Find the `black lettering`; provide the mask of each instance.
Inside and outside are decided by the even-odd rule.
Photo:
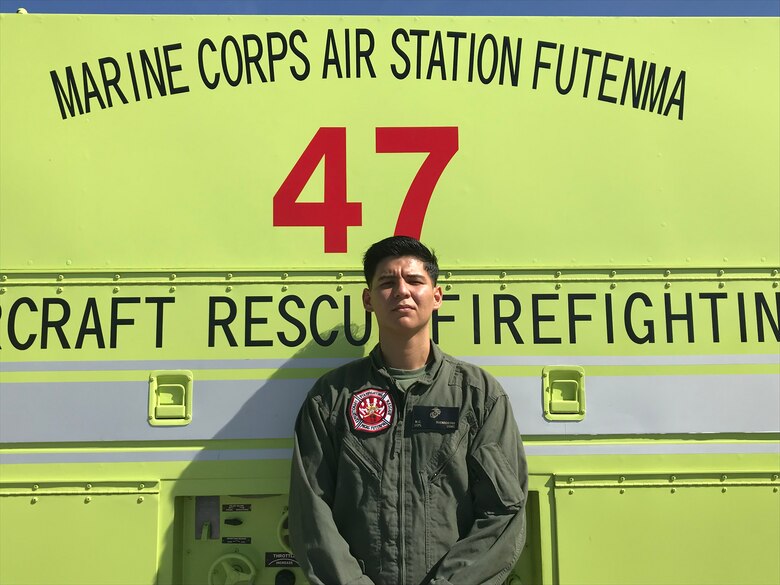
[[[676,105],[678,108],[678,119],[683,120],[685,84],[686,73],[683,69],[679,75],[672,91],[672,95],[662,115],[666,116],[670,113],[671,107]]]
[[[624,314],[624,320],[626,332],[630,339],[636,344],[655,343],[654,324],[652,320],[644,320],[643,323],[646,329],[646,334],[642,337],[637,335],[632,322],[632,310],[634,301],[641,300],[646,307],[652,307],[652,304],[648,296],[641,292],[637,292],[630,295],[626,302]]]
[[[699,293],[699,299],[706,299],[710,301],[711,311],[712,336],[713,342],[717,343],[720,341],[719,330],[719,319],[717,303],[719,299],[723,299],[727,298],[727,293]]]
[[[104,90],[109,108],[113,106],[113,103],[111,95],[111,89],[112,87],[123,104],[127,104],[128,102],[118,83],[120,78],[120,70],[117,61],[110,57],[100,58],[98,62],[100,67]],[[113,75],[109,77],[106,67],[109,63],[113,68]]]
[[[262,83],[268,82],[262,68],[260,62],[263,53],[263,49],[261,40],[256,34],[246,34],[242,36],[244,61],[246,72],[247,84],[252,83],[252,71],[250,65],[253,65]],[[250,51],[250,42],[254,42],[254,47]]]
[[[582,53],[588,56],[588,62],[587,66],[585,79],[584,83],[583,98],[586,98],[588,95],[593,62],[594,57],[599,57],[602,53],[601,51],[585,48],[583,48]]]
[[[221,59],[222,71],[227,82],[230,86],[235,87],[239,85],[243,78],[243,61],[240,48],[237,39],[229,34],[223,39],[221,47]],[[232,49],[231,56],[235,54],[235,61],[236,69],[235,77],[232,77],[227,57],[228,49],[228,44]],[[273,81],[273,73],[271,77]]]
[[[588,314],[577,314],[575,310],[575,302],[579,300],[596,300],[596,293],[574,293],[567,296],[568,306],[569,339],[570,344],[576,344],[576,321],[592,321],[592,315]]]
[[[252,337],[252,326],[258,324],[267,324],[267,317],[255,317],[253,314],[253,305],[256,303],[268,303],[273,301],[272,296],[249,296],[245,298],[244,343],[244,347],[263,347],[272,346],[272,340],[262,339],[259,340]]]
[[[504,83],[506,67],[508,67],[512,86],[518,86],[520,67],[520,60],[522,44],[522,39],[517,37],[516,52],[513,59],[509,36],[503,36],[501,64],[499,79],[501,84]]]
[[[282,344],[288,347],[295,347],[303,343],[306,337],[306,330],[304,324],[289,313],[287,309],[287,304],[292,301],[299,309],[303,309],[305,306],[302,299],[296,295],[287,295],[280,300],[278,307],[279,312],[283,319],[294,326],[298,332],[298,336],[291,340],[286,336],[284,332],[277,332],[277,337]]]
[[[631,106],[636,109],[640,108],[640,103],[647,63],[643,60],[638,80],[637,81],[636,72],[635,60],[629,56],[627,64],[626,73],[620,102],[621,106],[625,104],[629,83],[631,84]]]
[[[369,312],[364,310],[364,332],[362,337],[358,338],[353,335],[351,308],[351,297],[345,294],[344,299],[344,322],[345,326],[344,331],[347,341],[354,346],[360,346],[365,345],[370,337],[372,324],[371,315]],[[355,330],[357,330],[357,326],[355,326]]]
[[[552,293],[553,294],[536,294],[532,295],[532,310],[533,328],[534,344],[560,344],[562,341],[560,337],[542,337],[540,331],[540,322],[554,322],[556,316],[552,315],[542,315],[539,311],[539,305],[541,301],[548,300],[558,300],[560,295]]]
[[[458,67],[459,45],[460,40],[467,37],[466,33],[460,32],[447,32],[447,37],[453,39],[453,49],[452,72],[452,82],[457,80]]]
[[[133,87],[134,97],[136,101],[140,101],[140,95],[136,76],[134,63],[132,53],[128,51],[126,54],[128,65],[129,70]]]
[[[398,44],[398,37],[401,36],[405,42],[409,42],[409,37],[404,29],[399,28],[394,31],[391,38],[391,43],[393,48],[396,53],[404,61],[404,68],[402,69],[397,68],[395,64],[391,64],[391,72],[396,79],[405,79],[408,75],[410,71],[411,63],[408,56]]]
[[[479,306],[479,295],[475,293],[472,297],[472,305],[473,317],[472,321],[473,325],[473,341],[475,345],[479,345],[481,342],[480,315]]]
[[[369,29],[363,28],[358,28],[356,31],[356,71],[357,77],[361,77],[361,60],[365,61],[367,67],[371,78],[377,77],[371,62],[371,56],[373,52],[375,44],[373,33]],[[367,47],[363,48],[361,44],[361,40],[363,37],[367,37],[368,43]]]
[[[757,327],[758,342],[764,342],[765,338],[764,331],[764,315],[769,324],[776,341],[780,341],[780,293],[775,292],[776,310],[777,317],[773,316],[764,294],[760,292],[755,293]]]
[[[160,96],[166,96],[165,81],[163,75],[163,68],[159,48],[155,47],[154,51],[156,66],[152,62],[146,50],[140,50],[140,55],[142,68],[147,95],[150,100],[153,96],[150,81],[150,75],[155,85]]]
[[[208,89],[214,89],[218,86],[220,78],[220,72],[215,72],[213,79],[209,80],[206,74],[203,57],[203,51],[206,46],[214,53],[217,51],[216,47],[209,37],[201,40],[198,49],[198,63],[201,80]]]
[[[31,333],[24,342],[20,342],[16,335],[16,318],[19,308],[23,305],[27,306],[31,312],[37,312],[38,308],[30,297],[21,297],[14,302],[9,310],[8,321],[8,336],[12,346],[16,349],[21,350],[29,349],[33,344],[38,334]]]
[[[565,95],[569,93],[573,86],[575,78],[577,61],[579,52],[579,47],[575,46],[573,52],[568,83],[565,87],[561,84],[561,76],[563,69],[563,61],[565,50],[565,45],[561,44],[559,47],[556,74],[556,89],[560,94]]]
[[[63,120],[67,118],[66,109],[71,117],[75,117],[76,107],[80,115],[84,113],[83,106],[75,80],[71,66],[67,66],[65,70],[65,76],[67,88],[67,98],[65,95],[65,90],[55,70],[50,70],[50,75],[58,103],[61,116]]]
[[[47,349],[49,329],[53,329],[56,333],[62,349],[70,349],[70,345],[62,328],[69,319],[71,312],[70,306],[64,299],[52,298],[44,298],[42,308],[41,349]],[[55,304],[61,308],[61,316],[57,319],[50,319],[50,307]]]
[[[291,73],[296,80],[301,81],[307,79],[311,69],[309,60],[305,54],[296,45],[296,40],[300,38],[303,43],[308,42],[305,35],[302,30],[295,29],[290,36],[290,49],[295,56],[298,57],[303,64],[303,71],[299,72],[296,67],[290,66]],[[367,62],[373,78],[375,76],[370,61]],[[373,50],[373,45],[372,43],[371,50]],[[358,48],[359,46],[359,37],[358,39]],[[373,42],[373,37],[371,37],[372,41]]]
[[[740,292],[737,295],[738,306],[738,310],[740,333],[740,339],[743,343],[747,342],[747,332],[746,315],[745,306],[744,293]]]
[[[433,312],[431,321],[432,337],[434,343],[439,343],[439,322],[455,322],[455,315],[440,315],[438,310]],[[460,295],[454,294],[444,294],[442,298],[443,301],[458,301]]]
[[[287,41],[285,36],[278,32],[269,32],[267,36],[267,48],[268,54],[269,76],[271,82],[275,81],[275,63],[284,59],[287,53]],[[281,47],[277,52],[274,48],[274,40],[278,40],[281,44]]]
[[[538,78],[540,69],[551,69],[551,63],[546,61],[542,61],[542,49],[555,49],[558,45],[555,43],[543,41],[539,41],[537,44],[536,58],[535,59],[534,74],[532,88],[537,90],[538,82]]]
[[[415,73],[416,79],[421,79],[422,59],[422,38],[426,37],[430,34],[428,30],[420,29],[410,29],[409,34],[414,37],[416,37],[417,42],[416,45],[416,69]]]
[[[182,47],[181,43],[177,43],[163,46],[163,51],[166,68],[168,86],[172,95],[189,92],[189,87],[186,85],[176,87],[173,77],[173,74],[182,70],[182,66],[179,64],[172,64],[170,58],[170,53],[173,51],[180,50]]]
[[[338,54],[338,50],[333,29],[328,29],[326,39],[325,56],[323,62],[323,69],[322,78],[327,80],[328,74],[328,70],[331,66],[335,67],[337,76],[340,80],[342,77],[342,70]]]
[[[431,80],[434,67],[438,67],[440,79],[445,80],[447,79],[443,52],[441,33],[439,31],[435,31],[433,39],[426,78],[427,80]]]
[[[655,63],[649,63],[647,82],[643,96],[641,107],[642,111],[646,109],[648,98],[650,99],[650,104],[649,111],[653,111],[658,103],[658,113],[660,114],[663,106],[670,73],[670,67],[665,67],[657,88],[654,87],[655,79],[655,71],[656,67]]]
[[[155,347],[159,348],[163,347],[163,333],[164,311],[164,304],[173,304],[176,300],[171,297],[145,297],[145,303],[150,304],[156,304],[155,333]]]
[[[133,325],[135,321],[131,318],[120,319],[118,315],[120,304],[136,304],[141,302],[140,297],[127,297],[125,298],[112,298],[111,311],[110,336],[110,348],[115,349],[117,346],[117,331],[119,325]]]
[[[97,308],[97,303],[95,297],[89,297],[86,302],[85,309],[80,326],[75,345],[75,349],[82,349],[85,337],[89,335],[95,336],[95,341],[99,349],[105,349],[105,343],[104,336]],[[90,321],[93,323],[90,328]]]
[[[318,329],[317,319],[319,307],[322,303],[327,303],[333,310],[338,308],[336,301],[329,295],[320,295],[313,302],[310,314],[310,328],[313,338],[318,345],[323,346],[330,346],[336,341],[337,333],[335,330],[330,331],[329,335],[325,338],[322,337]]]
[[[105,109],[106,105],[98,88],[95,80],[87,63],[83,61],[82,65],[84,98],[85,113],[90,113],[91,109],[90,102],[91,99],[97,99],[101,109]]]
[[[479,46],[477,59],[478,63],[478,76],[483,84],[489,84],[495,76],[498,66],[498,46],[496,38],[491,34],[487,34],[482,39]],[[483,75],[484,55],[485,46],[489,40],[492,48],[492,61],[489,73],[488,75]]]
[[[666,339],[668,343],[673,343],[673,320],[685,321],[687,325],[688,340],[689,344],[694,342],[694,330],[692,301],[692,297],[691,293],[685,293],[685,300],[686,308],[685,312],[676,314],[672,313],[671,300],[671,293],[664,293],[666,327]]]
[[[617,102],[617,98],[605,94],[605,86],[608,81],[613,82],[617,80],[617,76],[608,73],[608,69],[610,62],[614,60],[619,61],[623,61],[623,56],[608,52],[605,55],[602,71],[598,99],[613,104]]]
[[[506,324],[509,329],[516,344],[522,344],[524,343],[515,325],[515,321],[519,318],[521,311],[521,305],[519,299],[513,295],[509,294],[493,294],[494,325],[494,336],[495,344],[501,344],[501,323]],[[512,313],[507,316],[502,316],[500,306],[502,301],[509,301],[512,305]]]
[[[228,342],[229,346],[234,347],[238,345],[234,336],[230,328],[230,324],[234,321],[237,315],[237,308],[236,304],[231,298],[222,296],[209,298],[208,336],[208,347],[215,347],[215,331],[217,326],[222,327],[224,335]],[[216,307],[218,303],[223,304],[228,306],[228,317],[217,319],[216,314]]]
[[[614,321],[612,297],[611,293],[605,293],[605,312],[606,334],[607,344],[614,344]]]

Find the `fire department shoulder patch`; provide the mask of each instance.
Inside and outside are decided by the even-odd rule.
[[[353,430],[374,433],[384,430],[392,424],[394,413],[394,405],[388,392],[377,389],[367,389],[354,394],[351,398],[348,409]]]

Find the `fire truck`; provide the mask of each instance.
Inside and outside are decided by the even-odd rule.
[[[367,354],[377,341],[376,327],[362,305],[361,253],[373,242],[395,233],[418,237],[439,253],[444,302],[431,323],[431,337],[447,352],[493,373],[509,395],[529,460],[528,542],[506,584],[777,584],[780,580],[780,17],[776,2],[689,2],[672,3],[474,2],[377,3],[243,2],[28,3],[22,11],[0,2],[0,475],[0,584],[304,584],[306,580],[289,548],[286,508],[293,425],[307,390],[325,371]]]

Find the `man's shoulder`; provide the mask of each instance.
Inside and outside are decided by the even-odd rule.
[[[366,379],[370,373],[372,365],[370,356],[366,356],[348,362],[330,370],[321,376],[315,383],[309,393],[309,397],[321,396],[322,397],[332,397],[334,393],[338,393],[342,391],[347,391],[358,380]]]
[[[456,384],[466,384],[481,391],[487,397],[496,397],[506,394],[498,380],[490,373],[478,365],[442,352],[442,358],[448,365],[451,370],[451,380]]]

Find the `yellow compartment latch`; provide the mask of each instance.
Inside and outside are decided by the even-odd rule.
[[[189,424],[192,419],[193,389],[193,376],[191,371],[183,370],[175,370],[171,371],[152,371],[149,376],[149,398],[148,419],[150,426],[181,426]]]
[[[585,396],[584,371],[582,367],[576,366],[548,366],[543,368],[542,374],[543,388],[543,406],[545,419],[553,421],[578,421],[583,419],[585,415]]]

